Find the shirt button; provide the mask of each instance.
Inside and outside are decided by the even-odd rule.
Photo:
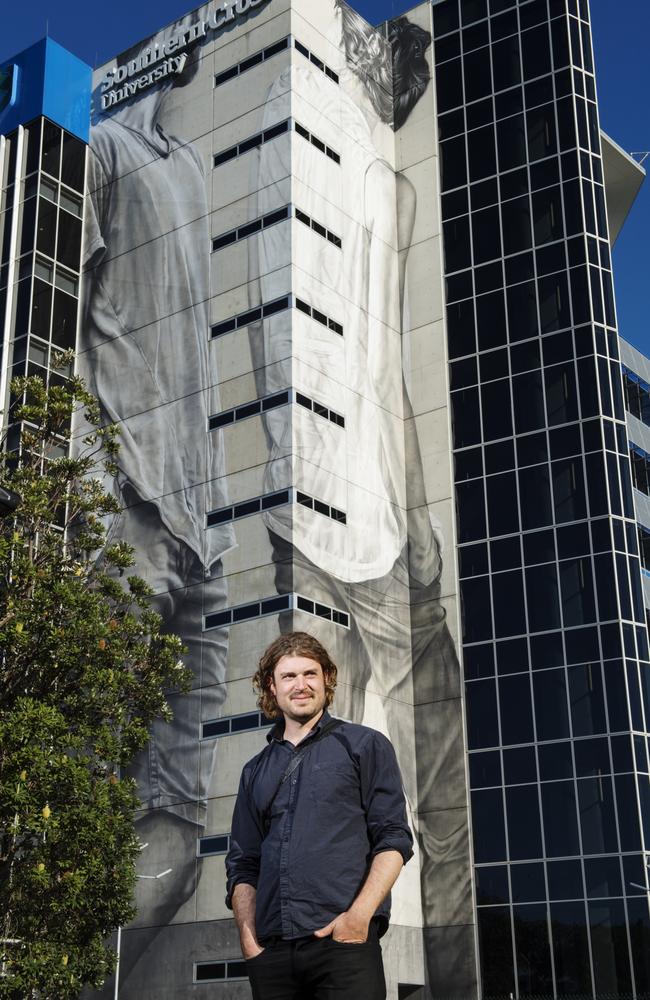
[[[292,785],[295,785],[297,783],[297,779],[295,778],[293,778],[292,781]]]

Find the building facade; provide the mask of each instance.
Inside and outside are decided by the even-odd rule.
[[[644,359],[626,357],[624,398],[609,252],[643,174],[599,129],[587,0],[440,0],[374,28],[340,0],[241,0],[199,7],[93,73],[48,40],[4,66],[1,101],[3,401],[12,373],[64,378],[47,367],[57,346],[77,346],[77,366],[122,434],[116,492],[124,509],[109,525],[109,538],[130,542],[157,609],[186,644],[193,681],[189,695],[170,695],[175,721],[158,727],[133,769],[140,795],[141,874],[171,873],[138,882],[138,917],[121,935],[118,977],[101,995],[125,998],[250,997],[234,924],[226,907],[223,860],[241,765],[262,746],[269,724],[257,708],[250,681],[263,648],[280,631],[299,629],[318,635],[340,667],[334,713],[386,732],[397,748],[417,850],[393,893],[393,920],[384,948],[390,998],[650,995],[650,915],[648,910],[650,671],[644,593],[644,436]],[[8,426],[8,447],[17,447],[21,428]]]

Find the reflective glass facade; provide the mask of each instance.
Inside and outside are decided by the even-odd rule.
[[[433,7],[438,94],[444,250],[462,604],[468,743],[481,972],[485,996],[648,993],[650,931],[643,851],[649,848],[648,735],[650,724],[650,667],[619,361],[588,8],[586,1],[538,0],[517,5],[508,0],[446,0]]]

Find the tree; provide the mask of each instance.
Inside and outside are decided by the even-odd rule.
[[[12,381],[12,421],[21,422],[20,452],[0,455],[0,485],[21,495],[17,510],[0,524],[0,998],[58,1000],[77,997],[84,986],[99,986],[114,967],[115,957],[107,941],[112,931],[132,918],[138,841],[133,828],[138,800],[133,782],[124,770],[147,741],[150,722],[157,716],[171,717],[164,692],[189,686],[180,638],[164,633],[162,619],[148,607],[149,588],[135,575],[126,575],[133,563],[132,549],[122,543],[107,545],[105,521],[120,510],[111,488],[119,442],[116,426],[101,426],[99,405],[80,377],[53,376],[48,390],[39,377],[24,377]],[[70,354],[59,362],[70,367]]]

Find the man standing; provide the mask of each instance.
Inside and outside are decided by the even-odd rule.
[[[337,1000],[384,1000],[386,992],[379,939],[389,926],[390,890],[412,853],[412,838],[406,819],[405,801],[394,749],[383,735],[367,727],[332,719],[327,711],[336,687],[336,667],[322,645],[307,633],[295,632],[277,638],[263,654],[254,681],[263,713],[279,719],[268,738],[268,746],[244,766],[232,823],[231,846],[226,862],[228,878],[227,903],[233,910],[255,1000],[324,1000],[336,994]]]

